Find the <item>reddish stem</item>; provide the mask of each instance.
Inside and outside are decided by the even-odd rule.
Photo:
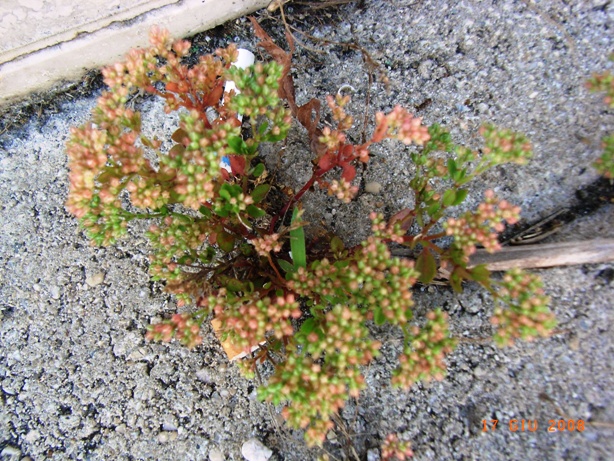
[[[314,172],[312,176],[296,195],[290,199],[286,205],[282,209],[271,221],[269,228],[269,233],[274,233],[275,226],[280,217],[284,216],[285,214],[290,208],[293,205],[306,193],[313,184],[325,174],[335,166],[331,166],[330,168],[326,169],[319,168]]]

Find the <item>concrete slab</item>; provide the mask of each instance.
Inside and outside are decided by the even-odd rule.
[[[175,37],[186,36],[212,28],[226,21],[252,12],[267,5],[269,0],[91,0],[81,2],[69,2],[61,0],[19,0],[0,3],[0,106],[13,102],[32,92],[43,91],[60,82],[79,79],[88,69],[100,67],[120,59],[130,48],[147,45],[148,30],[155,24],[168,28]]]

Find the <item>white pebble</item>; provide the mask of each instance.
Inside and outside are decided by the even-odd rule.
[[[209,461],[224,461],[224,457],[222,452],[217,448],[212,448],[209,453]]]
[[[258,440],[253,438],[244,443],[241,448],[241,452],[244,458],[248,461],[267,461],[272,455],[272,451]]]
[[[85,282],[88,286],[93,287],[95,287],[99,285],[103,282],[105,277],[105,273],[101,272],[90,275],[86,278]]]
[[[376,194],[380,193],[382,186],[380,183],[376,182],[370,182],[365,185],[365,190],[367,193]]]
[[[21,450],[18,448],[7,445],[0,453],[1,456],[6,457],[19,457],[21,454]]]

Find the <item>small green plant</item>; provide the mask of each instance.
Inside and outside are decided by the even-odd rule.
[[[604,102],[610,108],[614,108],[614,75],[610,72],[604,72],[602,73],[593,75],[593,77],[587,81],[587,87],[592,92],[605,92]],[[609,179],[614,179],[614,134],[611,134],[602,140],[604,151],[600,157],[596,161],[593,165],[602,176]],[[609,59],[614,62],[614,54],[612,54]]]
[[[486,124],[480,131],[485,143],[480,152],[456,144],[440,125],[427,126],[399,105],[388,113],[376,113],[374,130],[368,141],[354,145],[347,134],[354,120],[345,110],[349,97],[328,97],[326,103],[336,126],[320,128],[321,105],[316,99],[298,107],[290,72],[291,54],[278,47],[254,20],[253,24],[261,45],[275,60],[241,69],[231,66],[238,52],[233,45],[202,58],[191,68],[181,62],[190,50],[189,41],[172,41],[166,31],[153,29],[150,49],[131,51],[126,60],[102,71],[109,89],[100,97],[91,121],[72,131],[67,149],[70,160],[70,191],[67,205],[96,245],[110,245],[124,234],[131,220],[151,221],[147,236],[151,243],[150,274],[191,309],[149,327],[147,339],[165,341],[175,338],[190,348],[201,344],[201,323],[215,316],[223,337],[247,352],[258,349],[239,365],[247,375],[253,375],[261,361],[271,361],[275,370],[258,392],[262,399],[284,406],[282,413],[292,427],[305,429],[308,444],[321,444],[333,424],[331,418],[350,397],[357,397],[366,384],[361,369],[379,355],[381,343],[372,337],[369,325],[389,323],[404,332],[404,347],[391,382],[408,390],[417,380],[443,379],[446,358],[457,342],[450,336],[447,314],[435,307],[423,319],[413,319],[412,287],[418,282],[429,284],[444,270],[453,289],[460,292],[463,281],[476,281],[492,294],[498,305],[493,318],[495,340],[502,345],[549,335],[556,323],[538,277],[514,269],[498,280],[483,266],[469,266],[469,259],[479,244],[491,253],[499,249],[498,234],[519,219],[519,209],[489,191],[476,211],[453,217],[450,212],[466,200],[469,181],[493,167],[507,163],[526,163],[532,149],[525,136]],[[359,245],[347,248],[339,237],[328,234],[317,241],[307,241],[300,203],[316,183],[343,202],[351,201],[358,189],[354,184],[357,164],[370,162],[370,146],[388,139],[404,143],[417,170],[410,184],[416,204],[400,211],[388,218],[371,212],[372,235]],[[285,139],[294,117],[307,130],[314,166],[312,175],[303,187],[288,196],[279,192],[258,155],[260,145]],[[128,98],[139,90],[164,98],[167,113],[178,111],[179,126],[172,136],[173,146],[163,150],[164,140],[144,136],[140,114],[127,107]],[[406,247],[414,251],[414,259],[391,256],[391,245]],[[410,454],[409,445],[388,439],[389,453]],[[240,92],[224,92],[225,83],[232,81]],[[223,156],[229,160],[229,170],[220,166]]]

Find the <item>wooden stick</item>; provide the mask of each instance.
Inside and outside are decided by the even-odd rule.
[[[490,254],[483,250],[479,250],[471,256],[469,266],[474,266],[485,263],[488,269],[494,271],[501,271],[513,268],[538,268],[584,264],[601,263],[614,261],[614,238],[602,238],[593,240],[505,247],[499,252]]]

